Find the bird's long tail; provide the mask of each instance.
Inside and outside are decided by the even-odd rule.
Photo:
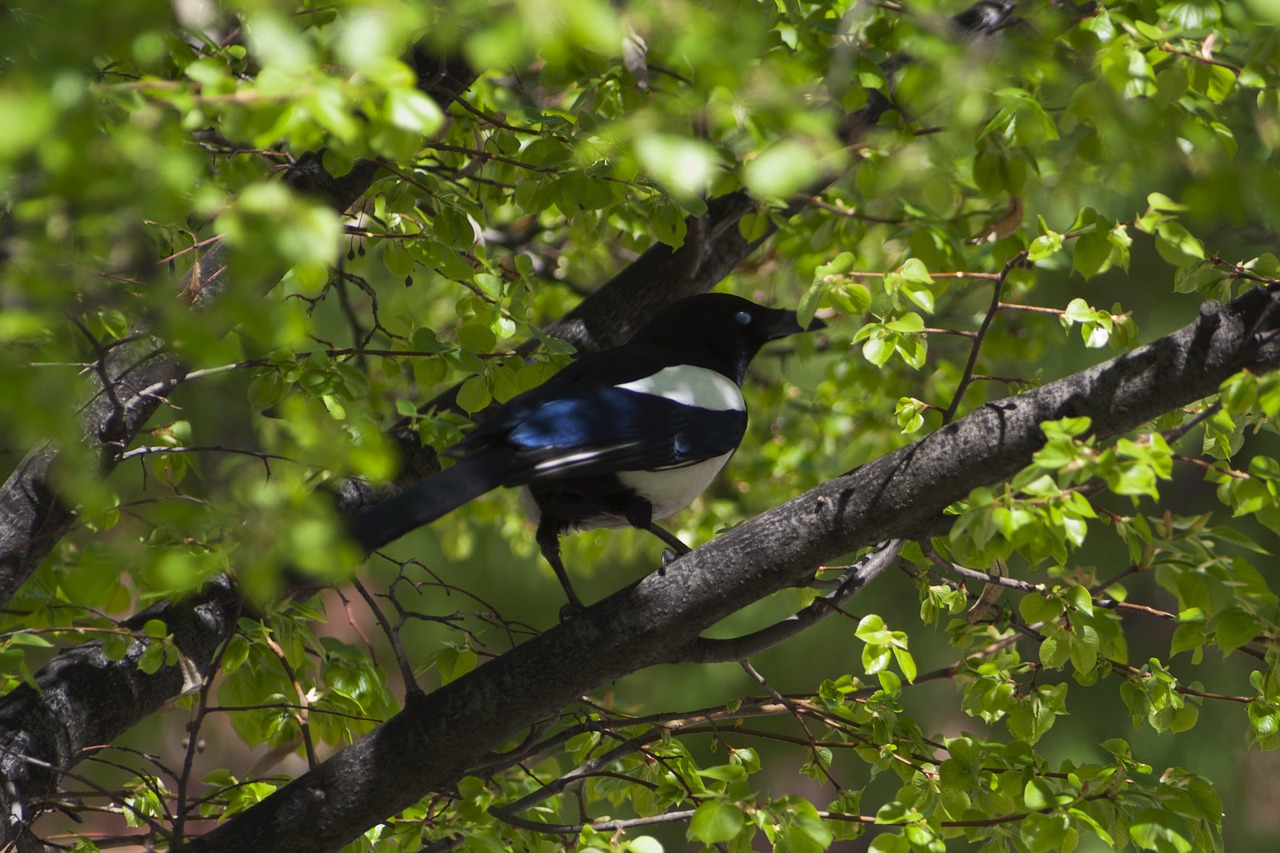
[[[445,515],[473,499],[503,484],[512,453],[505,448],[493,448],[461,460],[449,468],[363,512],[351,522],[350,533],[365,549],[371,551]]]

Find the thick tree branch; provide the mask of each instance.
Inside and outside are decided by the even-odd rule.
[[[945,508],[978,487],[1006,479],[1027,464],[1045,440],[1039,423],[1065,417],[1090,416],[1096,436],[1104,438],[1138,428],[1155,416],[1214,393],[1222,381],[1240,369],[1270,370],[1280,363],[1280,298],[1259,288],[1225,306],[1206,302],[1195,322],[1175,333],[1110,361],[1023,394],[992,403],[914,443],[822,485],[746,523],[542,635],[430,694],[416,699],[383,726],[243,814],[192,843],[198,851],[334,851],[371,826],[433,791],[447,789],[505,740],[587,692],[649,665],[680,660],[708,627],[759,598],[808,581],[815,567],[858,548],[891,538],[910,538],[931,527]]]
[[[138,632],[149,619],[163,620],[185,663],[179,666],[164,666],[151,675],[139,668],[139,659],[149,643],[136,638],[124,658],[112,661],[95,641],[64,651],[37,673],[38,691],[24,683],[0,701],[0,796],[0,813],[6,818],[0,834],[10,841],[22,830],[25,800],[54,795],[62,772],[80,760],[87,749],[106,744],[186,690],[198,685],[218,647],[233,631],[240,606],[240,595],[226,578],[215,578],[200,594],[178,606],[166,603],[144,610],[123,624],[124,629]]]

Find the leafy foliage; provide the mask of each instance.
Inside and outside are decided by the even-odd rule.
[[[356,479],[382,485],[399,474],[398,441],[443,449],[488,408],[544,381],[573,353],[541,328],[652,247],[697,247],[710,204],[742,192],[749,209],[729,225],[745,241],[767,240],[725,287],[827,320],[825,336],[759,365],[748,380],[751,431],[722,481],[674,523],[693,544],[1004,395],[1121,352],[1193,316],[1201,302],[1278,284],[1273,232],[1280,213],[1280,14],[1267,2],[1030,4],[995,32],[963,33],[957,3],[677,2],[412,2],[148,3],[12,4],[0,13],[0,267],[0,439],[13,468],[33,448],[60,447],[55,486],[77,506],[77,525],[7,605],[0,623],[4,692],[30,690],[51,654],[83,642],[148,674],[182,667],[187,745],[161,749],[155,724],[69,774],[122,818],[70,829],[80,851],[131,826],[174,848],[212,822],[233,820],[298,772],[392,717],[407,694],[455,682],[555,619],[555,595],[510,496],[496,495],[419,532],[361,569],[326,494]],[[741,679],[719,667],[641,673],[583,699],[444,791],[369,829],[349,849],[553,849],[560,844],[646,853],[687,844],[816,852],[867,833],[872,851],[1139,849],[1178,852],[1275,843],[1274,810],[1240,766],[1271,776],[1280,735],[1280,606],[1267,572],[1280,530],[1279,375],[1238,373],[1216,395],[1112,441],[1096,438],[1087,415],[1043,423],[1045,444],[1025,470],[950,507],[946,534],[906,544],[899,565],[840,619],[745,664]],[[113,475],[85,450],[79,401],[115,352],[152,336],[185,370],[145,430],[112,446]],[[182,596],[230,572],[249,603],[207,677],[161,620],[122,621],[149,604]],[[623,530],[571,539],[566,559],[599,595],[656,566],[650,541]],[[480,74],[456,104],[433,100],[413,53],[463,56]],[[376,176],[350,209],[296,188],[308,168],[347,180],[377,162]],[[807,590],[726,620],[734,631],[783,617],[816,595]],[[280,596],[284,567],[331,591],[307,603]],[[214,282],[196,259],[225,248],[226,279]],[[1214,746],[1181,754],[1205,730]],[[36,831],[63,831],[52,815]]]

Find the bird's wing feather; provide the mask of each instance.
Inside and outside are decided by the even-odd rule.
[[[546,405],[561,399],[615,386],[651,375],[671,364],[668,355],[654,346],[628,347],[628,358],[618,359],[616,349],[585,354],[543,383],[510,399],[497,411],[480,423],[460,441],[445,451],[447,455],[463,457],[504,439],[506,435]]]
[[[624,470],[648,470],[689,465],[733,451],[738,445],[746,425],[746,413],[736,410],[709,410],[688,406],[660,397],[607,387],[546,402],[505,435],[505,441],[517,449],[508,471],[505,485],[521,485],[533,478],[544,479],[590,476]]]

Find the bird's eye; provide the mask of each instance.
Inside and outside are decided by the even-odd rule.
[[[745,311],[739,311],[734,315],[734,320],[739,326],[746,327],[750,325],[752,321],[752,318],[749,312]]]

